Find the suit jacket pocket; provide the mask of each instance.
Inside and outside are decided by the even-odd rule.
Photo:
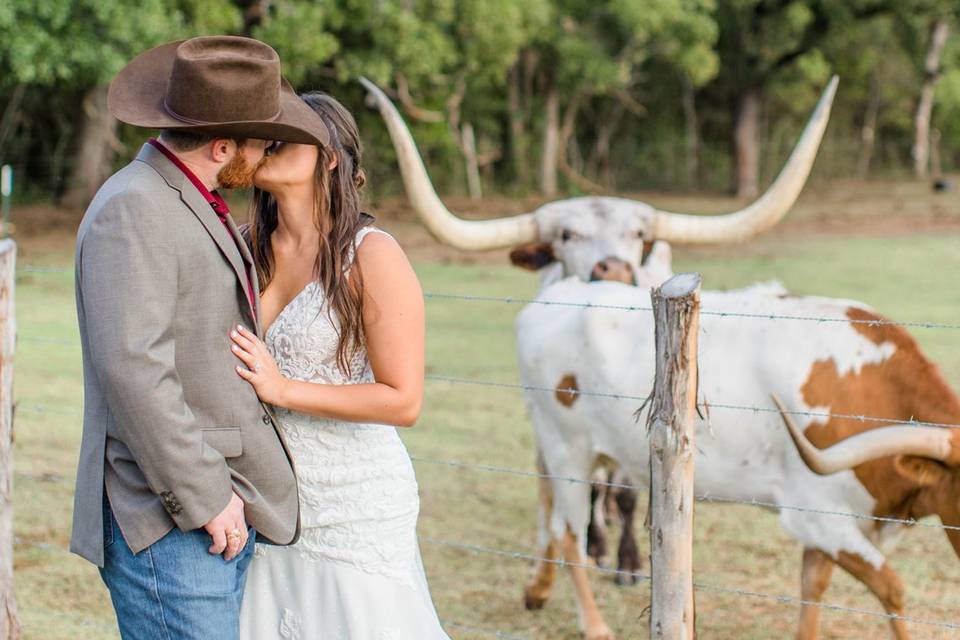
[[[226,458],[236,457],[241,455],[243,450],[241,434],[241,430],[239,426],[227,426],[201,429],[204,442],[218,451]]]

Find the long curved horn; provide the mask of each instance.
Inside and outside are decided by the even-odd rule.
[[[729,214],[706,216],[673,213],[665,211],[658,211],[654,233],[657,239],[690,244],[723,243],[742,241],[770,228],[783,218],[796,201],[812,169],[820,143],[829,120],[830,111],[838,83],[838,76],[833,76],[824,91],[794,150],[775,181],[761,197],[743,209]]]
[[[826,475],[849,469],[870,461],[892,455],[914,455],[945,461],[951,456],[951,431],[945,428],[912,426],[884,426],[851,436],[825,449],[819,449],[810,442],[788,413],[776,395],[771,395],[803,460],[810,470],[820,475]]]
[[[386,124],[397,154],[400,170],[408,197],[413,207],[429,230],[442,242],[461,249],[473,250],[499,248],[536,240],[538,236],[536,225],[532,214],[528,213],[495,220],[471,221],[460,219],[447,209],[438,196],[431,182],[411,134],[397,110],[387,96],[374,84],[365,77],[359,80],[373,97]]]

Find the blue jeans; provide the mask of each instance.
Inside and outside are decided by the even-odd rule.
[[[250,527],[247,545],[236,558],[227,563],[221,555],[213,555],[207,552],[212,540],[203,528],[185,533],[175,528],[153,545],[134,555],[125,542],[108,503],[104,499],[104,535],[105,557],[101,575],[110,593],[123,640],[239,640],[239,615],[247,569],[253,556],[256,532]]]

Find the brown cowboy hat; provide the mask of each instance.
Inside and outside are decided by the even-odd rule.
[[[253,39],[234,36],[205,36],[163,44],[140,54],[121,70],[111,83],[108,94],[108,108],[118,120],[136,126],[155,129],[187,129],[227,137],[264,139],[325,146],[329,145],[329,133],[321,118],[296,93],[290,84],[281,77],[279,55],[269,45]]]

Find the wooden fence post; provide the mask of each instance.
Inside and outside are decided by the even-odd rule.
[[[13,524],[12,517],[13,461],[12,453],[13,439],[13,387],[15,332],[14,294],[16,246],[12,239],[0,240],[0,640],[17,640],[20,636],[20,628],[14,592],[13,571]]]
[[[693,425],[697,388],[697,341],[699,325],[699,293],[702,277],[698,274],[679,274],[651,293],[655,325],[656,363],[654,388],[647,426],[650,436],[650,511],[649,518],[652,586],[651,595],[650,639],[693,640],[695,636],[692,567],[692,540],[694,493],[694,455],[695,449]]]

